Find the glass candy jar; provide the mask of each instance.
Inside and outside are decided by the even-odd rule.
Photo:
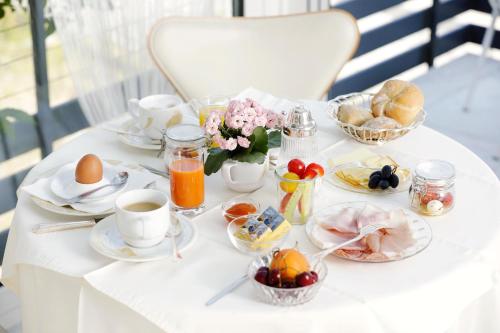
[[[421,214],[433,216],[441,215],[449,211],[454,206],[455,198],[455,168],[451,163],[440,160],[428,160],[418,164],[413,173],[412,184],[409,191],[410,205],[413,210]]]
[[[169,127],[165,133],[165,164],[169,174],[171,199],[173,208],[180,210],[188,210],[195,213],[203,208],[204,200],[204,156],[206,145],[206,138],[203,130],[200,126],[185,124]]]

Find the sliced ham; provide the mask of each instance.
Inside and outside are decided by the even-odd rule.
[[[342,209],[338,213],[318,218],[317,222],[312,232],[313,236],[323,248],[334,246],[353,238],[359,234],[359,230],[363,227],[370,224],[382,224],[386,227],[366,236],[362,240],[336,251],[338,256],[359,260],[369,260],[374,261],[397,257],[401,257],[407,249],[414,245],[416,241],[413,236],[410,225],[410,221],[402,209],[389,211],[385,211],[373,205],[368,204],[363,208],[355,208],[351,207]]]

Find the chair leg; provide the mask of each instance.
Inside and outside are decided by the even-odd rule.
[[[494,7],[492,13],[492,18],[491,23],[484,36],[482,42],[482,52],[480,57],[477,62],[476,68],[471,79],[471,83],[469,87],[463,109],[467,113],[470,109],[470,105],[477,87],[478,82],[480,78],[483,66],[485,62],[487,53],[491,47],[495,33],[495,23],[498,16],[498,11],[496,7]]]

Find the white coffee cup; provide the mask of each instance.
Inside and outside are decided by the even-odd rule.
[[[156,245],[162,241],[171,225],[170,218],[169,201],[166,195],[159,191],[151,189],[139,189],[129,191],[122,194],[115,200],[116,221],[118,229],[124,241],[131,246],[141,248],[150,247]],[[136,211],[125,208],[137,203],[152,203],[160,206],[154,210],[142,211]]]
[[[128,101],[129,109],[132,116],[138,121],[138,125],[143,129],[144,134],[153,139],[161,139],[163,130],[171,126],[181,123],[183,119],[183,113],[191,113],[191,107],[182,101],[181,98],[175,95],[168,95],[152,95],[139,99],[133,98]]]

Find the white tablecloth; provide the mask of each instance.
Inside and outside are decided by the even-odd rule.
[[[434,238],[429,248],[414,257],[398,262],[379,264],[363,264],[328,257],[329,275],[318,296],[311,302],[302,306],[287,308],[275,307],[259,302],[249,283],[209,308],[203,305],[208,298],[246,271],[250,258],[236,251],[227,238],[219,204],[239,194],[226,190],[220,174],[207,177],[206,200],[209,210],[192,220],[200,234],[194,246],[184,253],[184,259],[177,264],[169,259],[149,263],[135,264],[112,261],[93,251],[88,244],[89,230],[84,229],[41,235],[31,234],[33,224],[76,220],[42,211],[21,191],[10,233],[3,265],[2,282],[21,297],[24,332],[167,332],[172,333],[205,332],[377,332],[500,332],[500,294],[499,290],[500,252],[500,187],[498,179],[485,163],[460,144],[426,127],[421,127],[408,135],[383,147],[414,160],[436,158],[448,160],[457,167],[457,188],[456,207],[445,216],[429,218]],[[95,127],[45,159],[31,171],[25,182],[29,183],[45,171],[80,157],[83,153],[95,153],[103,158],[147,164],[161,168],[163,163],[152,152],[130,148],[119,142],[114,134]],[[343,135],[325,115],[323,102],[309,102],[319,126],[320,160],[361,146]],[[316,199],[315,210],[337,202],[360,200],[408,206],[407,193],[378,197],[347,192],[324,182]],[[270,172],[265,186],[251,195],[265,205],[274,205],[275,184]],[[295,226],[289,239],[291,245],[297,239],[304,250],[312,249],[301,226]],[[159,186],[168,192],[168,183],[163,179]]]

